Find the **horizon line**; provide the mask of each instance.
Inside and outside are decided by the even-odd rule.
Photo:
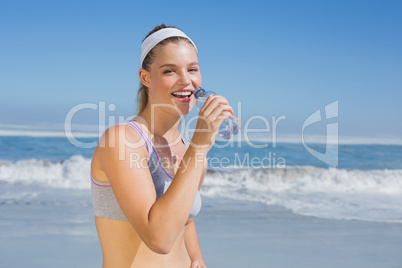
[[[90,131],[91,132],[79,131],[74,131],[68,136],[65,131],[57,130],[48,130],[8,129],[0,129],[0,137],[36,137],[73,138],[99,138],[102,133]],[[381,137],[347,136],[342,136],[340,135],[338,139],[338,144],[363,145],[402,145],[402,138],[394,137]],[[275,143],[293,143],[302,144],[301,135],[292,133],[277,135]],[[327,139],[326,135],[305,135],[305,142],[309,144],[327,144]],[[273,143],[272,139],[259,137],[246,139],[243,137],[239,138],[235,137],[231,140],[234,142],[264,142]],[[215,141],[221,142],[226,140],[218,136]],[[336,144],[332,138],[328,144]]]

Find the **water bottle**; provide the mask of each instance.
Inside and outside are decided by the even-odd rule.
[[[241,124],[240,120],[236,117],[232,115],[230,118],[226,118],[221,125],[218,132],[224,139],[230,139],[232,135],[237,135],[241,128]],[[217,95],[215,92],[211,91],[207,91],[201,88],[202,87],[198,87],[193,91],[196,91],[194,95],[196,99],[196,103],[198,110],[200,110],[204,104],[208,96]]]

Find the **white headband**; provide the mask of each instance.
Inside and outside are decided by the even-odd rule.
[[[196,45],[194,43],[191,39],[180,30],[175,28],[164,28],[162,29],[157,31],[146,38],[143,42],[141,46],[141,67],[145,58],[152,48],[154,47],[163,40],[168,38],[171,37],[182,37],[186,38],[192,43],[196,50],[197,51]]]

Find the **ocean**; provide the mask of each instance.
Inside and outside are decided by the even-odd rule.
[[[332,167],[309,154],[302,144],[292,143],[278,143],[274,146],[261,142],[244,142],[228,144],[218,141],[208,154],[209,168],[202,187],[201,195],[213,198],[226,198],[263,203],[268,206],[272,205],[284,207],[296,214],[313,216],[321,218],[389,222],[402,222],[402,145],[366,145],[340,144],[338,149],[339,161],[338,166]],[[25,204],[44,204],[48,205],[73,202],[91,206],[90,200],[86,197],[81,200],[70,201],[68,197],[73,192],[84,192],[89,195],[90,185],[90,162],[94,148],[80,148],[72,144],[67,138],[56,137],[0,136],[0,205]],[[97,138],[78,138],[81,143],[96,143]],[[317,151],[325,151],[325,144],[312,144]],[[66,196],[59,194],[64,191]]]

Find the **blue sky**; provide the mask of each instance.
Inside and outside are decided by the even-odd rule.
[[[329,122],[338,122],[340,136],[402,137],[402,106],[400,102],[402,93],[402,1],[312,1],[73,1],[20,1],[1,0],[0,8],[0,124],[25,124],[63,123],[67,112],[77,104],[104,102],[117,105],[112,115],[128,116],[136,112],[136,97],[139,81],[137,76],[141,41],[154,26],[163,23],[177,26],[190,36],[197,45],[203,80],[203,87],[224,95],[237,111],[237,102],[241,102],[242,122],[255,115],[260,115],[272,122],[272,117],[287,116],[278,126],[280,132],[298,134],[307,117],[331,102],[338,101],[339,116]],[[75,123],[98,124],[97,111],[88,110],[73,117]],[[325,134],[325,121],[309,129],[311,134]]]

